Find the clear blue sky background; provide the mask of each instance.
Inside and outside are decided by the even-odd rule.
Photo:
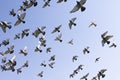
[[[14,24],[17,19],[17,17],[15,17],[9,16],[9,11],[13,8],[14,8],[16,12],[21,4],[22,6],[22,0],[16,0],[12,1],[8,0],[1,0],[0,3],[0,21],[8,21],[12,22],[12,29],[7,29],[7,32],[5,33],[2,32],[2,29],[0,29],[0,42],[8,38],[10,38],[10,43],[8,46],[4,47],[0,47],[0,51],[3,51],[7,49],[10,45],[14,44],[15,46],[15,50],[14,54],[9,55],[11,54],[6,55],[7,59],[9,59],[14,55],[16,55],[17,66],[14,68],[19,68],[27,59],[29,62],[29,66],[28,68],[24,68],[21,74],[17,75],[16,71],[14,72],[9,71],[5,72],[0,72],[0,80],[8,80],[6,79],[13,80],[39,80],[41,79],[40,78],[36,76],[39,72],[44,71],[44,77],[40,80],[78,80],[84,75],[89,72],[90,74],[88,78],[88,80],[89,80],[98,73],[99,70],[104,68],[107,69],[106,76],[103,80],[120,80],[119,75],[120,77],[119,71],[120,65],[119,60],[120,62],[120,52],[119,54],[120,48],[119,46],[120,42],[120,33],[119,35],[120,30],[119,25],[120,27],[120,13],[119,9],[120,5],[119,6],[120,1],[119,0],[113,1],[115,0],[87,0],[86,5],[85,3],[86,8],[85,12],[78,11],[72,14],[69,13],[76,3],[76,0],[68,0],[65,4],[64,2],[59,4],[55,3],[57,2],[56,0],[52,0],[50,3],[50,7],[47,7],[43,9],[42,7],[44,3],[42,0],[37,0],[38,2],[38,6],[36,7],[32,7],[26,11],[27,14],[25,18],[26,23],[25,24],[21,24],[15,27]],[[34,52],[35,47],[38,43],[38,39],[31,35],[32,32],[40,26],[47,26],[46,30],[47,47],[52,47],[52,52],[47,54],[45,51],[46,48],[43,48],[43,52],[39,54]],[[117,44],[117,48],[109,48],[107,44],[105,47],[102,47],[101,42],[101,34],[106,31],[115,36],[111,39],[111,42],[115,42]],[[59,33],[51,34],[51,31],[57,26],[59,25],[62,24],[61,33],[64,35],[62,36],[63,42],[61,43],[53,41],[58,34]],[[56,62],[53,69],[52,69],[48,67],[45,68],[40,66],[40,63],[45,60],[47,64],[50,57],[51,56],[55,54],[56,56]],[[30,36],[23,38],[25,39],[13,40],[13,39],[15,35],[16,34],[27,28],[30,28]],[[80,72],[73,78],[69,78],[69,76],[80,64],[84,64],[84,70]],[[75,28],[74,26],[72,30],[69,30],[68,24],[69,20],[74,17],[77,17],[76,21],[77,25],[76,27]],[[28,54],[26,57],[22,55],[19,54],[19,50],[24,48],[24,46],[28,46]],[[85,55],[84,56],[82,50],[87,46],[91,47],[90,48],[90,54]],[[88,27],[91,21],[93,21],[98,24],[96,28],[90,28]],[[77,61],[73,63],[72,60],[72,56],[74,55],[78,55],[79,57]],[[73,46],[66,43],[73,38],[74,40],[74,44]],[[94,63],[94,59],[98,57],[102,57],[98,63]],[[2,56],[0,56],[1,60]]]

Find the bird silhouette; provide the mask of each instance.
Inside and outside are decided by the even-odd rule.
[[[86,3],[86,0],[79,0],[81,1],[76,1],[76,3],[77,3],[74,7],[70,12],[71,13],[73,13],[79,10],[80,8],[82,12],[86,10],[86,7],[82,6]]]

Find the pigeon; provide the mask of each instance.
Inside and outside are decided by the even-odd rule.
[[[1,42],[0,46],[0,48],[3,44],[4,46],[9,45],[10,41],[9,37],[8,39],[2,41],[2,44]]]
[[[108,71],[106,70],[108,69],[102,69],[98,72],[97,77],[98,75],[98,80],[100,80],[100,77],[104,78],[105,76],[104,72]]]
[[[39,39],[40,46],[42,46],[46,47],[46,43],[45,36],[43,34]]]
[[[91,52],[88,50],[90,48],[88,47],[83,49],[83,53],[86,54],[87,52],[87,54]]]
[[[61,40],[62,34],[60,34],[53,40],[57,41],[62,42],[62,38]]]
[[[73,62],[77,60],[78,56],[74,55],[76,56],[73,56],[72,60]]]
[[[55,55],[54,55],[50,57],[49,61],[54,61],[55,59]]]
[[[5,66],[12,66],[10,67],[15,66],[16,66],[17,62],[16,64],[15,58],[16,60],[16,55],[14,55],[6,64],[5,62]]]
[[[14,45],[12,45],[12,47],[11,45],[9,49],[8,47],[8,53],[12,54],[13,52],[14,54],[14,50],[12,49],[14,49]]]
[[[22,34],[19,33],[15,35],[14,40],[19,39],[20,39],[20,35]]]
[[[3,32],[6,33],[6,28],[12,29],[10,28],[12,28],[11,23],[12,22],[1,21],[0,24],[0,26]]]
[[[99,62],[99,59],[102,57],[99,57],[95,59],[95,64],[98,60]]]
[[[40,51],[38,52],[42,52],[42,50],[40,44],[35,48],[35,50],[33,51],[37,52]]]
[[[74,45],[73,44],[73,40],[72,38],[69,42],[68,40],[68,44]]]
[[[21,73],[22,72],[22,68],[18,68],[17,70],[17,74]]]
[[[28,59],[22,66],[21,68],[28,67],[29,66],[28,61]]]
[[[2,41],[1,45],[4,45],[5,46],[9,44],[10,42],[9,43],[10,39],[9,38],[7,39]]]
[[[20,50],[19,54],[23,54],[25,57],[28,53],[27,52],[27,46],[25,46],[23,50]]]
[[[31,34],[33,35],[37,38],[39,35],[40,34],[45,35],[45,31],[43,30],[47,27],[43,26],[41,27],[40,27]]]
[[[97,25],[97,24],[93,22],[90,22],[92,23],[88,26],[90,27],[94,26],[95,28]]]
[[[43,77],[43,71],[41,71],[41,72],[37,74],[38,75],[36,76]]]
[[[3,57],[1,62],[4,63],[6,63],[6,57]]]
[[[74,23],[77,18],[75,18],[77,17],[73,18],[70,20],[69,21],[69,29],[71,30],[73,25],[76,26],[76,23]]]
[[[71,78],[73,78],[75,74],[73,73],[68,76]]]
[[[78,74],[78,70],[76,68],[73,72],[74,74]]]
[[[14,17],[15,15],[16,17],[16,12],[15,14],[14,9],[12,9],[9,14],[10,15]]]
[[[81,65],[78,66],[77,70],[80,71],[78,70],[83,70],[83,66],[85,66],[81,64]]]
[[[21,38],[25,37],[23,36],[28,36],[29,34],[29,32],[27,32],[31,29],[24,29],[22,32],[22,36],[21,34],[22,37]]]
[[[44,61],[39,65],[45,67],[46,67],[45,61]]]
[[[50,62],[52,63],[48,64],[50,68],[55,68],[52,66],[56,63],[54,62]]]
[[[79,0],[81,1],[76,1],[76,3],[77,3],[74,7],[70,12],[71,13],[73,13],[79,10],[80,8],[82,12],[86,10],[86,7],[82,6],[86,3],[86,0]]]
[[[108,31],[107,31],[102,34],[101,35],[102,40],[101,43],[102,41],[102,46],[106,45],[105,44],[105,43],[110,44],[109,38],[110,39],[114,36],[112,35],[107,35]]]
[[[51,49],[53,48],[49,47],[46,49],[46,53],[51,52]]]
[[[18,12],[26,11],[26,8],[23,4],[22,7],[21,5],[17,11]]]
[[[55,29],[51,32],[52,34],[56,32],[60,32],[60,29],[62,25],[57,26],[59,27],[55,27]]]
[[[45,2],[43,6],[41,7],[44,8],[48,6],[50,6],[50,4],[49,4],[51,0],[46,0],[48,1],[44,0],[43,1]]]
[[[20,14],[17,15],[18,20],[15,22],[14,26],[16,26],[20,24],[21,22],[24,23],[25,23],[24,19],[26,15],[25,11],[24,13]]]

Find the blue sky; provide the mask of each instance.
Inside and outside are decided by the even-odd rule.
[[[20,0],[9,1],[5,0],[1,0],[0,5],[0,21],[8,21],[12,22],[12,29],[7,29],[7,32],[5,33],[2,32],[2,29],[0,29],[0,42],[8,38],[10,38],[10,43],[8,46],[4,47],[0,47],[0,51],[3,51],[7,49],[10,45],[14,44],[15,46],[14,50],[15,50],[14,54],[10,54],[6,55],[7,59],[9,59],[14,55],[18,56],[16,58],[17,64],[15,68],[16,68],[20,67],[27,59],[29,62],[29,66],[28,68],[24,68],[22,73],[18,75],[17,75],[16,71],[14,72],[9,71],[3,72],[0,71],[0,79],[3,80],[7,79],[12,80],[66,80],[78,80],[84,75],[89,72],[90,74],[88,78],[88,80],[89,80],[98,73],[99,70],[104,68],[107,69],[106,75],[107,76],[101,80],[119,80],[119,68],[120,66],[118,62],[120,59],[119,49],[120,39],[119,30],[120,22],[119,24],[120,18],[120,11],[118,10],[120,1],[119,0],[113,1],[115,0],[108,1],[110,0],[87,0],[86,5],[85,3],[86,9],[84,12],[78,11],[74,13],[71,14],[69,13],[76,3],[76,0],[69,0],[65,2],[58,4],[55,0],[50,2],[50,7],[47,7],[43,9],[42,7],[44,3],[42,0],[37,0],[38,2],[38,6],[34,7],[32,7],[26,11],[25,24],[21,24],[17,26],[14,26],[14,24],[17,19],[17,17],[13,17],[9,15],[9,11],[13,8],[14,8],[16,12],[21,4],[22,6],[22,1]],[[45,28],[46,33],[47,47],[52,47],[52,52],[47,54],[45,51],[46,48],[43,48],[43,52],[41,53],[35,53],[34,50],[36,46],[38,43],[38,39],[31,35],[35,30],[35,29],[40,26],[46,26],[46,30]],[[108,31],[108,34],[112,34],[114,36],[111,40],[111,42],[115,42],[118,46],[115,48],[109,48],[107,44],[105,47],[102,47],[101,42],[101,34],[106,31]],[[55,37],[60,33],[51,34],[52,30],[60,24],[62,24],[61,33],[63,34],[62,38],[64,42],[61,43],[54,41]],[[45,68],[40,66],[40,63],[45,60],[47,64],[49,59],[51,55],[56,55],[56,59],[55,64],[53,69],[52,69],[48,67]],[[13,40],[13,39],[15,35],[16,34],[27,28],[31,29],[30,30],[30,34],[29,36],[24,38],[25,39]],[[80,72],[73,78],[69,78],[69,76],[80,64],[84,64],[84,70]],[[78,24],[70,30],[68,26],[69,20],[74,17],[77,17],[76,21],[74,21]],[[28,46],[28,54],[29,55],[25,56],[19,54],[19,50],[24,48],[24,46]],[[84,55],[83,54],[82,50],[89,45],[90,49],[90,54]],[[97,25],[97,27],[93,28],[88,27],[91,21],[94,21]],[[44,71],[44,77],[40,78],[36,76],[40,71]],[[77,61],[73,63],[72,60],[72,56],[75,56],[73,55],[78,55],[79,57]],[[74,45],[69,45],[67,42],[72,39],[74,39]],[[98,58],[96,57],[101,57],[100,61],[96,63],[94,63],[95,58]],[[0,56],[1,60],[2,56]]]

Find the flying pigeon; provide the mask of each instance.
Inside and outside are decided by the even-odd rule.
[[[57,41],[62,42],[62,38],[61,40],[62,34],[60,34],[53,40]]]
[[[83,53],[86,54],[87,52],[87,54],[91,52],[88,50],[90,48],[88,47],[83,49]]]
[[[14,16],[12,17],[16,16],[16,12],[15,14],[14,9],[12,9],[9,14],[10,15]]]
[[[107,35],[108,31],[107,31],[102,34],[101,35],[102,40],[101,43],[102,41],[102,46],[106,45],[105,44],[105,43],[110,44],[109,38],[110,39],[114,36],[112,35]]]
[[[69,27],[71,30],[73,25],[76,26],[75,20],[78,18],[75,18],[77,17],[73,18],[70,20],[69,21]]]
[[[86,0],[79,0],[81,1],[76,1],[76,3],[77,3],[74,7],[70,12],[71,13],[73,13],[79,10],[80,8],[82,12],[85,11],[86,7],[82,6],[86,3]]]
[[[97,25],[97,24],[93,22],[90,22],[92,23],[88,26],[90,27],[94,26],[95,28]]]
[[[0,26],[3,32],[6,33],[6,28],[12,29],[10,28],[12,28],[11,23],[12,22],[1,21],[0,24]]]
[[[55,29],[51,32],[52,34],[56,32],[60,32],[60,29],[62,25],[57,26],[59,27],[55,27]]]
[[[28,53],[27,52],[27,46],[25,46],[23,50],[20,50],[19,54],[23,54],[25,57]]]
[[[21,22],[24,23],[25,23],[24,19],[26,15],[26,13],[21,13],[23,14],[18,14],[17,16],[18,20],[15,22],[14,26],[16,26],[20,24]]]

